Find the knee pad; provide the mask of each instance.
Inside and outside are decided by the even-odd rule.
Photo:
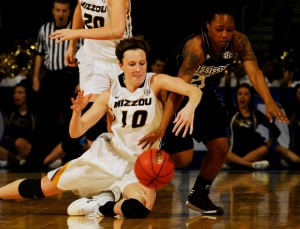
[[[150,212],[144,205],[137,200],[132,198],[127,200],[126,200],[122,203],[121,208],[121,210],[125,218],[143,218],[147,217]]]
[[[40,199],[44,198],[44,195],[41,188],[41,179],[24,179],[19,185],[18,190],[21,197],[25,198],[36,199]]]

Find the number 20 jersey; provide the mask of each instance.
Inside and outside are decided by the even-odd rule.
[[[107,0],[80,0],[82,16],[84,23],[86,29],[97,28],[111,25],[111,8]],[[115,54],[115,47],[119,40],[120,39],[108,40],[102,40],[84,39],[84,46],[87,53],[95,58],[99,58],[105,60],[111,61],[113,60],[117,61]],[[129,9],[127,9],[126,16],[126,28],[123,37],[124,38],[132,36],[131,10],[130,0],[128,0],[129,5]]]

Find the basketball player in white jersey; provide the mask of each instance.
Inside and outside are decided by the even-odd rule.
[[[78,93],[76,100],[72,99],[72,107],[73,113],[70,125],[70,137],[77,137],[83,134],[109,111],[114,116],[111,126],[112,133],[103,133],[93,142],[89,150],[80,157],[69,162],[60,168],[51,171],[41,179],[21,179],[0,188],[0,199],[34,198],[39,199],[57,194],[65,190],[71,190],[76,194],[87,197],[98,195],[92,199],[82,198],[73,202],[68,208],[68,215],[83,215],[90,214],[102,216],[123,216],[127,218],[144,218],[151,212],[156,197],[154,189],[150,189],[138,182],[134,172],[134,164],[136,159],[144,150],[138,144],[140,139],[151,130],[159,127],[162,117],[162,102],[157,99],[159,94],[163,89],[186,96],[190,99],[179,113],[175,121],[174,133],[178,134],[183,129],[183,138],[187,133],[192,134],[193,128],[194,112],[202,97],[202,92],[192,85],[185,83],[182,79],[164,74],[147,73],[147,55],[149,51],[148,43],[143,39],[132,37],[121,41],[116,48],[116,54],[120,62],[120,66],[123,72],[116,78],[111,87],[100,95],[89,110],[85,114],[81,114],[82,108],[87,104],[89,99],[93,95],[83,96],[82,92]],[[155,142],[152,146],[158,148],[159,142]]]
[[[56,44],[66,40],[70,40],[70,44],[65,59],[69,66],[73,66],[78,64],[80,72],[80,89],[84,91],[84,95],[92,95],[89,102],[83,113],[91,107],[97,96],[110,87],[114,77],[121,73],[115,53],[115,48],[120,39],[132,36],[131,11],[131,5],[130,0],[109,0],[105,1],[95,0],[79,0],[74,12],[72,29],[64,29],[58,30],[50,35],[50,39],[56,39]],[[84,134],[90,144],[102,133],[107,131],[106,124],[106,116]],[[84,38],[84,46],[77,51],[75,47],[77,38]]]

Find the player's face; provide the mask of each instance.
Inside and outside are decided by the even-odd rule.
[[[141,49],[136,49],[132,50],[128,50],[124,52],[123,57],[123,63],[119,65],[124,72],[125,76],[125,82],[127,87],[130,85],[136,87],[138,87],[144,82],[147,71],[147,62],[146,53]]]
[[[251,97],[251,93],[248,88],[244,87],[242,87],[238,89],[237,96],[237,102],[239,107],[247,107],[249,105]]]
[[[227,14],[216,14],[213,19],[208,24],[207,22],[208,35],[212,45],[222,49],[225,48],[229,40],[231,40],[234,32],[235,30],[234,18],[231,16]]]
[[[68,4],[65,4],[55,3],[53,9],[52,8],[52,13],[54,17],[56,25],[56,26],[60,28],[66,25],[68,21],[69,15],[70,17],[70,12],[71,12]]]

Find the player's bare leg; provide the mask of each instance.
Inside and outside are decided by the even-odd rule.
[[[0,198],[3,199],[18,199],[25,198],[40,199],[44,197],[51,196],[55,195],[63,191],[59,189],[49,180],[49,178],[45,176],[41,179],[20,179],[6,185],[0,188]]]

